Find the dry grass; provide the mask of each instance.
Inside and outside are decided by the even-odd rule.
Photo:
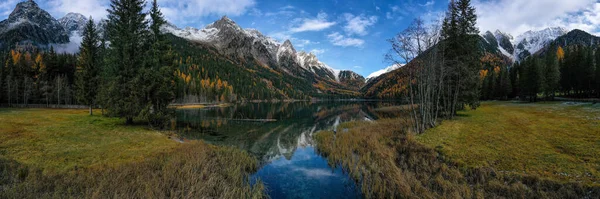
[[[451,121],[444,121],[442,125],[430,130],[416,139],[432,148],[436,147],[454,161],[469,167],[492,167],[500,171],[517,174],[533,175],[563,182],[583,182],[589,184],[600,184],[600,107],[587,104],[544,103],[530,104],[525,104],[493,102],[483,104],[481,108],[474,111],[461,112],[461,117]]]
[[[404,119],[385,119],[374,122],[355,122],[344,124],[338,128],[347,128],[349,131],[337,131],[344,133],[324,132],[319,132],[316,136],[317,145],[319,152],[328,157],[331,165],[340,166],[352,176],[361,186],[362,192],[369,198],[580,198],[600,195],[600,188],[596,186],[590,187],[580,183],[564,183],[543,179],[533,175],[520,175],[499,172],[491,167],[466,167],[462,164],[457,164],[448,159],[443,153],[420,143],[410,134],[406,133],[405,129],[406,125]]]
[[[13,159],[22,164],[42,169],[49,172],[60,172],[76,168],[101,167],[109,165],[115,166],[125,162],[136,162],[154,154],[172,151],[178,144],[160,132],[147,129],[143,126],[122,126],[123,122],[118,119],[99,116],[88,116],[86,110],[42,109],[0,109],[0,150],[6,158]]]
[[[257,169],[257,160],[245,152],[230,147],[219,147],[200,142],[178,143],[168,139],[166,135],[140,127],[121,126],[122,120],[97,116],[86,116],[85,110],[7,109],[0,109],[0,198],[199,198],[264,198],[263,185],[259,182],[251,187],[248,176]]]

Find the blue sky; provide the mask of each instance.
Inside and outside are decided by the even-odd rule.
[[[237,22],[242,28],[254,28],[282,42],[286,39],[290,39],[297,50],[311,51],[316,53],[321,61],[337,69],[350,69],[364,76],[390,65],[384,61],[384,55],[390,47],[386,40],[402,30],[417,16],[427,20],[439,19],[447,7],[448,0],[395,0],[391,1],[377,0],[304,0],[294,1],[272,0],[158,0],[167,19],[181,28],[189,26],[201,28],[225,15]],[[597,34],[600,23],[600,4],[594,0],[473,0],[473,4],[477,9],[479,17],[478,25],[482,31],[498,29],[516,36],[528,30],[537,30],[549,27],[560,26],[570,29],[578,28]],[[59,18],[69,12],[78,12],[97,19],[105,16],[109,0],[37,0],[41,7],[51,13],[55,18]],[[3,0],[0,4],[0,19],[6,18],[19,0]]]

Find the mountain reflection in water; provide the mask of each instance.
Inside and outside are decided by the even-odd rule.
[[[177,110],[177,119],[178,135],[185,139],[201,139],[212,144],[236,147],[249,152],[260,160],[260,168],[253,176],[253,180],[259,179],[266,184],[269,195],[273,198],[360,198],[360,192],[355,183],[339,168],[332,168],[328,165],[327,160],[316,152],[312,135],[322,130],[334,130],[339,133],[343,133],[344,129],[337,129],[340,123],[352,121],[370,121],[387,117],[395,117],[399,114],[388,111],[378,111],[379,109],[393,105],[395,103],[369,102],[347,102],[325,103],[297,102],[293,103],[256,103],[238,104],[227,107],[200,109]]]

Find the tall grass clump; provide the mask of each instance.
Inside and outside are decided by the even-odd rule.
[[[330,165],[335,166],[340,166],[354,179],[358,182],[365,197],[370,198],[587,198],[591,198],[600,195],[600,187],[574,183],[561,183],[533,176],[504,174],[489,167],[472,168],[462,166],[451,161],[437,149],[431,148],[417,142],[411,133],[407,133],[405,120],[399,119],[386,119],[373,122],[354,123],[337,127],[349,129],[337,133],[325,131],[316,134],[317,147],[320,153],[327,157]]]
[[[65,173],[45,173],[38,169],[28,167],[0,156],[0,198],[265,198],[263,184],[259,182],[251,186],[249,178],[249,174],[257,170],[258,161],[242,150],[226,147],[219,147],[200,142],[183,143],[176,151],[147,158],[143,161],[124,164],[115,167],[75,169]]]

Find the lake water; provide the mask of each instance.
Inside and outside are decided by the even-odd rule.
[[[272,198],[361,198],[360,189],[353,180],[339,168],[333,168],[328,165],[327,159],[317,153],[313,135],[322,130],[334,130],[338,133],[344,133],[344,129],[337,129],[339,124],[350,121],[370,121],[389,116],[389,113],[379,112],[380,108],[391,105],[390,103],[372,102],[347,102],[325,103],[297,102],[293,103],[257,103],[237,104],[229,107],[177,110],[177,123],[179,134],[186,139],[201,139],[213,144],[238,147],[257,157],[260,161],[259,171],[252,175],[252,181],[259,179],[266,185],[268,193]]]

